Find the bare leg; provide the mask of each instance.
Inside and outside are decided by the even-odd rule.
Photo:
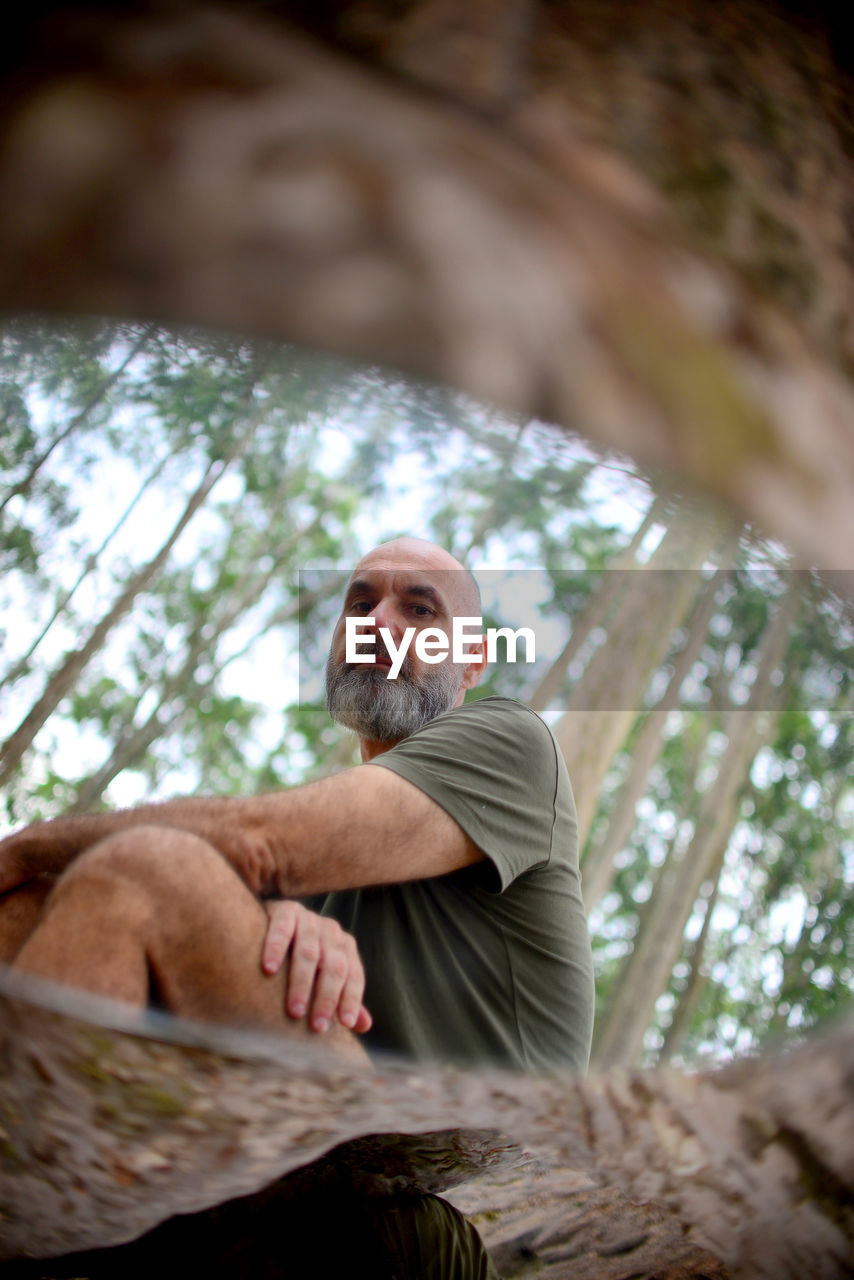
[[[16,955],[16,969],[143,1007],[154,993],[168,1010],[188,1018],[267,1028],[317,1042],[319,1037],[308,1029],[305,1019],[295,1020],[285,1014],[286,967],[273,977],[261,973],[260,956],[267,923],[266,911],[224,859],[200,837],[173,829],[142,825],[106,839],[73,862],[49,894],[37,924]],[[365,1056],[355,1037],[335,1022],[322,1038],[330,1048]]]

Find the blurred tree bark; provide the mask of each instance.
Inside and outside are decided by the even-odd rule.
[[[171,1213],[192,1214],[291,1176],[283,1195],[344,1178],[362,1194],[417,1188],[449,1194],[477,1223],[507,1274],[621,1280],[634,1276],[759,1277],[775,1280],[850,1276],[854,1235],[854,1036],[840,1030],[786,1053],[691,1076],[668,1071],[532,1077],[491,1070],[467,1072],[388,1061],[363,1070],[316,1047],[222,1027],[203,1028],[9,974],[5,981],[0,1026],[0,1123],[3,1129],[0,1151],[0,1258],[41,1257],[130,1240]],[[23,1275],[52,1276],[44,1262]],[[119,1265],[111,1275],[137,1274]]]
[[[455,385],[531,417],[565,423],[721,497],[823,567],[846,570],[853,537],[852,259],[851,80],[823,6],[666,4],[662,0],[450,5],[446,0],[241,6],[239,13],[181,1],[170,6],[78,10],[46,4],[7,47],[13,57],[0,124],[0,299],[6,307],[101,311],[207,323],[274,335],[393,364]]]

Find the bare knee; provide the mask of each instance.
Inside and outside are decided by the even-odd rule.
[[[154,825],[139,825],[110,836],[93,846],[72,863],[61,878],[60,885],[67,885],[82,881],[120,883],[128,889],[174,906],[185,896],[197,901],[205,896],[213,884],[225,879],[227,883],[241,883],[224,859],[205,841],[192,833]]]
[[[45,905],[45,919],[59,911],[80,921],[80,928],[91,929],[107,921],[120,927],[148,947],[163,929],[180,932],[191,931],[215,880],[224,870],[239,885],[237,877],[210,846],[190,833],[154,826],[141,825],[105,838],[75,859],[58,879]]]
[[[101,840],[71,863],[66,874],[73,873],[81,867],[115,869],[126,874],[139,872],[147,876],[157,872],[158,866],[167,864],[177,856],[195,861],[219,857],[211,845],[193,833],[152,824],[141,824],[113,834]]]

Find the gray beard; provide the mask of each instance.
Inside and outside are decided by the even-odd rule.
[[[333,720],[353,730],[361,737],[381,742],[399,741],[453,706],[460,688],[461,676],[457,667],[448,661],[427,671],[417,684],[406,669],[408,658],[395,681],[387,678],[386,670],[373,664],[349,665],[343,662],[336,664],[330,655],[326,667],[326,701],[328,710]]]

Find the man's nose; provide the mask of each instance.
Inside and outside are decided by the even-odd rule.
[[[380,602],[377,603],[372,611],[376,621],[377,633],[382,626],[389,630],[396,643],[404,633],[404,620],[395,602],[384,597]]]

